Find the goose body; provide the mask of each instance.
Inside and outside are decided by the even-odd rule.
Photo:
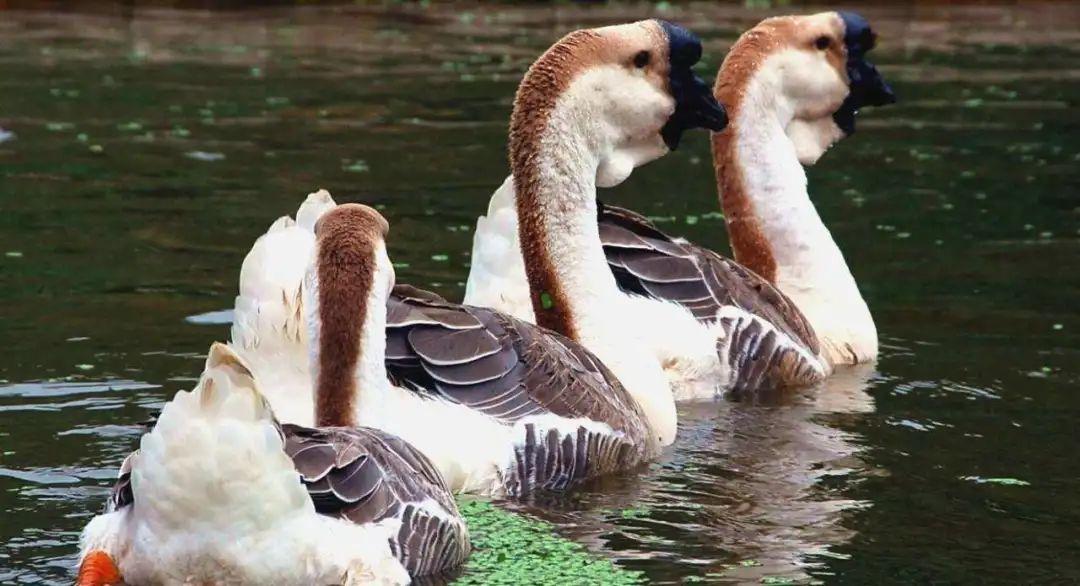
[[[821,362],[813,330],[793,303],[772,285],[744,267],[713,252],[665,234],[645,218],[629,210],[603,205],[598,211],[598,231],[608,269],[614,277],[619,290],[607,299],[612,316],[607,337],[625,339],[642,349],[627,372],[642,368],[644,360],[658,365],[676,401],[716,397],[725,391],[815,383],[825,377],[828,368]],[[521,250],[515,247],[518,236],[510,178],[493,198],[488,215],[479,219],[474,237],[473,260],[465,295],[466,303],[493,307],[526,322],[535,321]]]
[[[393,286],[394,274],[381,237],[356,228],[366,238],[375,260],[366,273],[346,269],[330,278],[319,271],[320,260],[335,250],[344,254],[350,244],[339,239],[321,245],[309,225],[282,218],[257,241],[244,263],[231,345],[250,363],[275,411],[292,414],[296,423],[311,425],[316,408],[311,381],[318,380],[319,356],[354,352],[348,349],[324,347],[336,333],[326,329],[356,319],[346,315],[353,303],[324,300],[328,282],[335,289],[358,283],[366,289],[366,313],[360,335],[360,355],[351,374],[359,390],[354,408],[357,424],[374,426],[405,439],[429,457],[455,492],[524,497],[537,490],[564,490],[583,481],[633,467],[652,458],[661,446],[639,406],[601,362],[569,339],[488,309],[452,304],[434,294],[403,285]],[[331,210],[356,217],[356,205],[337,206],[326,191],[311,194],[297,213],[300,218],[313,208],[332,220]],[[308,256],[309,264],[262,263],[278,254]]]
[[[661,368],[677,400],[712,397],[724,391],[808,385],[824,379],[836,365],[875,358],[878,344],[873,322],[844,260],[806,195],[806,176],[799,162],[812,163],[834,141],[853,131],[853,111],[863,104],[879,105],[891,101],[891,92],[862,54],[873,45],[868,23],[852,13],[824,13],[819,15],[770,19],[742,36],[732,49],[718,76],[716,96],[731,112],[731,129],[713,135],[714,156],[723,206],[737,259],[733,261],[705,248],[667,234],[640,215],[611,205],[595,207],[596,237],[589,235],[588,247],[600,249],[619,292],[606,294],[612,315],[606,337],[630,336]],[[528,321],[535,319],[522,248],[528,244],[517,223],[522,209],[512,176],[494,193],[486,216],[478,219],[465,302],[489,305]]]
[[[82,534],[79,586],[95,586],[123,582],[133,584],[405,584],[411,577],[432,574],[460,565],[469,552],[468,534],[445,482],[421,453],[398,438],[374,429],[350,427],[311,428],[278,423],[246,365],[225,345],[214,344],[198,386],[191,392],[181,391],[164,408],[153,429],[142,438],[139,449],[125,460],[105,514],[93,518]]]

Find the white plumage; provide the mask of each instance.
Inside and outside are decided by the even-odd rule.
[[[356,366],[357,394],[355,417],[357,424],[377,428],[407,440],[429,458],[454,492],[494,495],[504,494],[509,479],[517,475],[516,455],[522,448],[527,425],[540,437],[547,437],[548,429],[573,438],[578,427],[610,437],[622,436],[605,423],[549,413],[527,415],[519,419],[503,420],[440,395],[432,389],[422,392],[397,387],[388,380],[385,362],[387,300],[394,281],[393,268],[383,244],[379,242],[361,337],[361,354]],[[244,262],[235,311],[232,345],[250,366],[278,417],[290,423],[310,423],[314,413],[313,365],[319,364],[317,340],[322,326],[318,306],[319,290],[318,271],[311,269],[315,238],[305,226],[313,226],[320,216],[337,205],[324,190],[310,195],[298,211],[299,223],[282,218],[258,240]],[[505,398],[510,400],[520,388],[507,388]],[[567,376],[590,376],[576,371]],[[279,255],[284,262],[269,262]]]
[[[230,345],[247,361],[280,421],[311,426],[314,418],[314,393],[310,367],[312,346],[308,327],[312,303],[305,307],[304,299],[313,300],[315,282],[304,285],[315,247],[314,225],[322,215],[337,205],[327,191],[323,190],[309,194],[297,212],[298,222],[283,216],[258,240],[243,262]],[[454,492],[498,493],[500,472],[512,459],[510,428],[464,406],[436,400],[427,400],[390,384],[376,348],[384,346],[385,315],[386,292],[376,285],[369,307],[376,307],[365,326],[369,359],[362,366],[380,371],[360,376],[371,384],[361,385],[357,423],[381,429],[407,440],[432,460]],[[393,278],[392,267],[383,250],[378,284]],[[455,441],[446,441],[447,429],[455,429]]]
[[[81,552],[103,551],[112,556],[126,583],[139,584],[405,584],[409,577],[390,549],[388,539],[397,529],[397,521],[362,525],[317,514],[290,458],[286,454],[270,409],[242,368],[223,346],[214,347],[198,386],[191,392],[181,391],[166,405],[154,429],[142,438],[140,450],[132,456],[131,478],[134,503],[93,519],[82,534]]]
[[[471,266],[466,285],[463,303],[485,307],[490,307],[531,323],[535,322],[523,259],[520,248],[514,189],[512,176],[508,176],[501,186],[492,195],[486,215],[478,217],[473,239]]]

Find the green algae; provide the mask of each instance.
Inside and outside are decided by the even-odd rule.
[[[611,561],[591,555],[582,545],[558,536],[549,524],[502,510],[487,502],[475,500],[460,500],[459,506],[468,525],[473,546],[473,552],[461,575],[453,582],[460,585],[481,584],[490,585],[515,584],[606,585],[628,585],[645,583],[641,573],[616,567]]]

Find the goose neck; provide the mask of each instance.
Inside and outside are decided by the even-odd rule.
[[[661,445],[671,444],[675,437],[676,415],[671,390],[658,363],[639,338],[640,334],[632,320],[627,320],[626,296],[621,293],[606,260],[598,229],[596,196],[597,178],[605,179],[605,168],[624,167],[614,174],[625,177],[633,167],[632,156],[612,165],[622,154],[604,144],[604,129],[589,125],[590,118],[570,108],[555,108],[538,115],[523,116],[516,107],[511,131],[511,162],[519,227],[519,240],[537,323],[583,344],[611,369],[644,411]]]
[[[806,173],[798,158],[795,145],[786,134],[786,127],[792,122],[794,109],[780,94],[777,69],[766,58],[757,71],[741,77],[733,74],[743,70],[725,65],[717,82],[717,96],[729,108],[731,123],[726,132],[713,134],[712,143],[717,183],[730,241],[736,260],[770,281],[791,298],[809,320],[826,347],[843,348],[843,354],[876,355],[876,332],[871,317],[842,253],[819,215],[808,194]]]
[[[582,118],[556,108],[546,118],[542,127],[530,133],[534,140],[512,142],[512,167],[519,224],[519,243],[522,250],[536,322],[582,343],[602,325],[607,322],[618,287],[607,265],[597,226],[596,177],[606,152],[596,132],[580,129]]]
[[[379,404],[389,388],[385,364],[385,348],[386,300],[389,287],[375,262],[354,264],[342,262],[329,251],[323,249],[318,252],[317,269],[309,271],[305,289],[310,347],[309,363],[315,392],[315,423],[319,426],[356,426],[361,414]]]

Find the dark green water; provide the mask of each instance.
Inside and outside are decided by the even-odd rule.
[[[506,173],[504,132],[515,82],[533,57],[568,29],[654,16],[649,5],[507,9],[317,10],[228,13],[135,12],[133,18],[0,11],[0,129],[0,177],[0,583],[64,583],[71,579],[78,531],[100,509],[119,460],[135,445],[141,422],[177,390],[191,387],[209,342],[227,338],[227,326],[199,315],[231,307],[241,260],[256,236],[318,186],[342,200],[384,205],[399,279],[461,298],[474,220]],[[1043,6],[879,8],[864,12],[883,36],[876,58],[902,98],[897,107],[863,113],[859,134],[834,149],[810,173],[811,191],[873,310],[885,345],[878,365],[841,372],[822,388],[759,402],[705,404],[683,408],[679,441],[648,473],[524,511],[553,522],[561,533],[657,582],[1032,583],[1080,581],[1080,467],[1076,453],[1080,412],[1080,241],[1080,120],[1080,9],[1061,3]],[[606,198],[670,220],[664,227],[726,251],[722,222],[701,215],[717,207],[704,134],[673,155],[641,170]],[[704,36],[708,77],[737,33],[770,13],[708,4],[663,12]]]

